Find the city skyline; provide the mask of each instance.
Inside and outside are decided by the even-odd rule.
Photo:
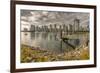
[[[88,26],[89,28],[89,13],[75,12],[63,12],[51,11],[47,11],[33,10],[21,10],[21,29],[22,31],[25,27],[28,31],[29,29],[30,31],[31,25],[37,26],[41,28],[43,26],[47,26],[49,28],[50,25],[55,26],[56,23],[58,29],[60,27],[58,26],[63,26],[64,25],[68,27],[70,26],[68,25],[70,25],[74,26],[75,22],[75,20],[77,20],[78,18],[79,22],[79,26],[80,28],[84,28],[85,29],[86,27],[86,30]]]

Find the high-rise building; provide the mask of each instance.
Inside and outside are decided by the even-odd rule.
[[[35,25],[31,25],[30,30],[31,31],[35,32]]]
[[[74,18],[74,31],[79,31],[80,21],[80,20],[76,18],[75,20]]]

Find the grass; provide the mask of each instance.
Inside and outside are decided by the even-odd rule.
[[[35,62],[46,62],[51,61],[49,62],[54,61],[61,61],[76,60],[84,60],[89,59],[89,54],[88,47],[83,47],[79,49],[71,50],[71,51],[58,54],[56,54],[53,52],[52,52],[38,48],[31,47],[26,45],[21,45],[21,61],[22,63]]]

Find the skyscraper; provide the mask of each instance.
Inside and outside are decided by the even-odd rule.
[[[80,21],[80,20],[76,18],[75,20],[74,18],[74,31],[79,31]]]

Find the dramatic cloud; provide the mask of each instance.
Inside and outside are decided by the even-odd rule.
[[[69,24],[73,24],[74,23],[74,19],[76,18],[80,20],[80,25],[84,26],[85,25],[90,25],[88,24],[89,22],[89,13],[85,13],[75,12],[63,12],[49,11],[42,11],[38,10],[40,11],[36,10],[38,11],[32,10],[21,10],[21,21],[25,21],[31,24],[36,25],[35,23],[37,23],[37,25],[48,25],[50,23],[58,23],[68,25]]]

